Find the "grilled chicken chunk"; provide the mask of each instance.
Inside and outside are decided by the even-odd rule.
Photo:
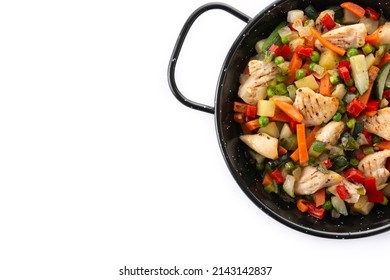
[[[299,88],[296,92],[296,97],[295,101],[293,105],[300,111],[304,118],[303,123],[307,126],[313,126],[320,125],[329,121],[334,115],[337,111],[339,103],[336,97],[327,97],[322,95],[315,92],[311,89],[306,87],[302,87],[304,88]]]
[[[377,135],[389,141],[390,141],[390,107],[386,107],[377,111],[377,112],[378,113],[371,117],[365,116],[362,117],[361,120],[364,121],[364,126],[367,130],[369,132]]]
[[[263,61],[257,60],[253,60],[248,63],[249,77],[245,81],[240,87],[238,92],[238,96],[243,99],[247,103],[252,105],[256,105],[258,100],[262,99],[266,96],[263,96],[264,91],[259,88],[266,87],[268,82],[274,79],[279,72],[278,67],[273,62],[267,63]]]
[[[307,166],[303,168],[301,176],[297,182],[296,181],[294,192],[299,195],[307,195],[315,193],[319,189],[335,185],[343,181],[343,177],[335,172],[331,171],[327,174],[322,173],[314,167],[310,166]]]
[[[386,182],[390,174],[390,173],[385,167],[385,163],[387,158],[390,157],[390,150],[383,150],[385,151],[376,152],[372,154],[368,155],[361,160],[358,166],[358,169],[364,173],[365,177],[375,177],[377,186],[382,184]]]
[[[317,132],[315,136],[316,140],[324,142],[331,145],[335,145],[339,139],[346,126],[344,122],[338,121],[340,122],[332,121],[331,121],[323,127]]]
[[[348,25],[333,29],[323,34],[322,33],[323,39],[324,38],[333,44],[345,49],[352,48],[357,48],[362,47],[365,43],[365,39],[367,32],[366,26],[362,23],[357,23],[359,24]],[[324,51],[325,47],[316,39],[315,45],[319,50]]]

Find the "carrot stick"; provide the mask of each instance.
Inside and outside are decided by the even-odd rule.
[[[281,155],[287,154],[288,151],[283,146],[279,145],[278,148],[278,154]]]
[[[282,111],[278,109],[274,111],[276,112],[275,113],[273,117],[269,117],[269,120],[272,121],[288,122],[290,121],[290,117],[289,117]]]
[[[381,67],[386,63],[390,61],[390,53],[388,52],[386,52],[383,56],[380,62],[380,67]]]
[[[297,202],[297,208],[302,212],[307,212],[308,210],[307,201],[303,199],[299,199]]]
[[[258,119],[254,119],[254,120],[249,121],[245,123],[245,126],[251,131],[255,130],[256,129],[260,128],[259,122]]]
[[[383,27],[384,26],[380,26],[376,31],[371,34],[368,34],[365,38],[365,42],[370,44],[373,45],[378,45],[379,43],[379,34],[381,31]]]
[[[353,14],[359,18],[363,18],[365,15],[365,9],[362,7],[354,3],[350,2],[345,2],[339,5],[341,6],[341,7],[349,11]]]
[[[375,147],[382,151],[383,150],[390,150],[390,141],[383,141],[377,144],[374,144]]]
[[[316,134],[321,127],[322,126],[315,126],[306,139],[307,145],[307,147],[310,147],[313,143],[315,140],[315,138]],[[298,161],[299,159],[299,149],[297,148],[290,156],[291,159],[293,159],[293,161]]]
[[[296,52],[293,53],[295,54],[293,54],[289,64],[288,78],[285,83],[287,85],[288,85],[293,83],[295,79],[296,71],[301,68],[303,62],[302,60]]]
[[[305,129],[305,125],[303,124],[297,124],[296,129],[297,127],[297,138],[299,154],[299,161],[301,165],[302,165],[308,162],[309,158],[308,154],[306,138]]]
[[[320,90],[319,88],[320,94],[321,94],[325,96],[330,96],[331,94],[332,85],[330,81],[330,78],[328,73],[327,73],[321,78],[320,83]]]
[[[262,184],[264,187],[269,185],[274,183],[273,182],[271,175],[268,173],[266,173],[263,178]]]
[[[313,199],[316,205],[316,207],[318,207],[324,204],[326,200],[326,195],[325,188],[324,188],[317,190],[314,194]]]
[[[310,26],[310,29],[312,33],[321,44],[325,47],[331,50],[341,56],[344,56],[346,50],[340,47],[333,44],[321,36],[321,35],[314,27]]]
[[[365,105],[368,103],[372,90],[375,80],[376,79],[378,75],[380,70],[379,68],[375,66],[371,66],[368,70],[369,80],[369,87],[367,91],[361,96],[359,97],[359,101],[363,103]]]
[[[274,100],[275,105],[281,110],[288,116],[294,120],[299,123],[303,121],[303,116],[297,108],[296,108],[292,105],[286,102],[279,100]]]

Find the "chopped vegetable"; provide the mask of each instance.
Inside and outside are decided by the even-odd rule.
[[[294,120],[298,122],[302,122],[303,118],[302,114],[292,105],[283,101],[275,100],[274,102],[277,107],[281,110],[287,115]]]
[[[339,5],[341,6],[341,7],[349,11],[359,18],[363,18],[364,17],[366,12],[365,9],[358,5],[352,2],[345,2]]]
[[[385,86],[386,80],[389,75],[390,71],[390,62],[387,62],[381,69],[379,72],[377,79],[375,81],[373,90],[374,92],[374,96],[378,99],[382,99]]]
[[[307,149],[307,145],[305,131],[305,125],[303,124],[297,124],[297,136],[299,155],[299,161],[301,165],[302,165],[308,162],[309,158]]]

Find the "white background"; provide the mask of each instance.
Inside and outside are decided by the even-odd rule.
[[[170,92],[167,81],[167,65],[177,36],[188,15],[206,1],[153,0],[140,2],[112,0],[22,1],[0,1],[0,279],[74,279],[151,279],[147,277],[119,276],[119,269],[125,267],[173,267],[210,269],[214,266],[274,266],[269,280],[290,277],[298,279],[385,278],[388,273],[390,241],[388,233],[356,240],[332,240],[315,237],[295,231],[275,221],[258,209],[242,192],[227,169],[217,141],[213,115],[189,109],[177,101]],[[178,84],[185,96],[212,106],[220,67],[231,44],[246,24],[223,11],[212,11],[201,17],[190,32],[177,67]],[[225,2],[253,17],[271,1],[226,0]],[[152,278],[154,279],[223,279],[218,277],[182,277]],[[224,279],[246,279],[243,275]]]

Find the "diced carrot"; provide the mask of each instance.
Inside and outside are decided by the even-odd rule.
[[[320,90],[319,88],[320,94],[321,94],[325,96],[329,96],[331,95],[332,85],[330,81],[330,78],[328,73],[326,73],[320,80]]]
[[[247,104],[243,102],[234,101],[233,106],[233,111],[237,113],[244,113],[246,112],[246,108]]]
[[[269,120],[272,121],[288,122],[292,119],[284,113],[284,112],[279,109],[276,109],[273,117],[269,117]]]
[[[306,137],[307,147],[310,147],[313,143],[315,140],[315,138],[316,134],[321,127],[322,126],[315,126],[309,134],[307,138]],[[290,158],[294,161],[298,161],[299,159],[299,149],[297,148],[290,156]]]
[[[306,139],[305,129],[305,125],[303,124],[297,124],[297,138],[299,154],[299,161],[301,165],[306,164],[308,161],[309,160],[308,151]]]
[[[297,202],[297,208],[302,212],[307,212],[308,210],[307,201],[303,199],[299,199]]]
[[[309,134],[306,140],[307,144],[308,148],[309,147],[314,143],[315,139],[317,133],[321,127],[322,126],[315,126]]]
[[[293,83],[295,79],[295,74],[297,70],[301,68],[303,62],[301,57],[295,52],[293,54],[289,64],[288,78],[285,83],[287,85],[288,85]]]
[[[365,42],[370,44],[373,45],[378,45],[380,40],[379,38],[379,34],[381,31],[383,27],[384,26],[380,26],[376,31],[371,34],[368,34],[365,38]]]
[[[362,104],[366,105],[367,104],[370,97],[372,91],[373,85],[379,73],[380,69],[377,67],[373,65],[371,66],[370,66],[368,70],[369,80],[369,87],[367,91],[361,96],[360,95],[359,100]]]
[[[322,188],[318,190],[314,193],[313,199],[316,205],[316,207],[318,207],[324,204],[326,200],[326,195],[325,188]]]
[[[281,155],[287,154],[288,150],[287,152],[287,149],[280,145],[278,147],[278,154]]]
[[[303,116],[299,111],[299,110],[292,105],[286,102],[279,100],[274,100],[275,105],[281,110],[288,116],[294,120],[299,123],[302,122],[303,118]]]
[[[377,148],[382,151],[383,150],[390,150],[390,141],[383,141],[379,143],[374,145]]]
[[[245,126],[251,131],[255,130],[256,129],[260,128],[259,122],[258,119],[254,119],[254,120],[249,121],[245,123]]]
[[[333,44],[327,40],[323,37],[321,35],[314,27],[310,26],[310,29],[312,33],[321,44],[325,47],[331,50],[337,54],[343,57],[346,51],[346,50],[340,47]]]
[[[243,113],[234,113],[234,120],[235,122],[240,123],[240,124],[245,122],[245,117]]]
[[[386,63],[390,61],[390,53],[388,52],[386,52],[383,56],[380,62],[380,67],[381,67]]]
[[[362,7],[352,2],[345,2],[339,5],[341,6],[341,7],[347,10],[359,18],[363,18],[365,15],[365,9]]]
[[[268,173],[266,173],[263,178],[262,184],[264,187],[269,185],[274,183],[273,182],[271,175]]]
[[[299,159],[299,149],[297,148],[290,156],[290,158],[294,161],[298,161]]]

